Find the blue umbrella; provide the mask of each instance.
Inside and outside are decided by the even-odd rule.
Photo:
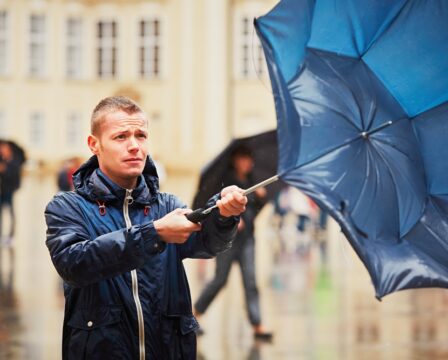
[[[369,271],[378,299],[397,290],[426,287],[448,287],[448,132],[448,2],[444,0],[315,0],[282,0],[271,12],[255,21],[255,26],[264,48],[274,95],[278,122],[279,158],[278,173],[281,179],[305,192],[336,219],[356,252]]]

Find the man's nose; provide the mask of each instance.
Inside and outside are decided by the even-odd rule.
[[[131,136],[129,140],[128,149],[130,151],[134,151],[139,149],[139,145],[135,137]]]

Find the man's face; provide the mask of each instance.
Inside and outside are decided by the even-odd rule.
[[[100,169],[114,182],[124,188],[135,188],[137,179],[143,171],[148,151],[147,148],[148,139],[147,120],[143,113],[135,113],[130,115],[122,111],[114,111],[106,114],[102,123],[101,123],[99,132],[96,136],[90,135],[88,141],[90,149],[98,158]]]

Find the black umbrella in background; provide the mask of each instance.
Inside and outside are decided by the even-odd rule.
[[[226,177],[226,173],[230,171],[231,156],[234,150],[240,147],[244,147],[250,149],[253,155],[254,165],[252,173],[252,180],[254,185],[271,177],[277,174],[278,155],[277,134],[276,130],[272,130],[256,135],[232,140],[223,151],[219,154],[201,170],[198,189],[192,204],[193,209],[203,208],[210,197],[221,191],[223,187],[231,185],[223,182]],[[266,187],[268,201],[273,200],[284,185],[281,181],[278,181]]]
[[[13,156],[16,161],[21,165],[23,165],[26,160],[26,155],[24,149],[15,142],[10,140],[2,139],[0,139],[0,144],[2,143],[6,143],[10,146],[13,153]]]

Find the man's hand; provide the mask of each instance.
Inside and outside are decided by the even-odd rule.
[[[226,217],[237,216],[244,212],[246,208],[247,201],[247,197],[242,194],[244,190],[236,186],[232,185],[223,189],[221,192],[221,199],[217,201],[217,205],[219,209],[220,215]]]
[[[196,224],[188,220],[185,215],[193,211],[190,209],[186,209],[178,208],[159,219],[154,222],[154,226],[159,236],[167,243],[183,243],[187,240],[191,233],[197,231],[201,230],[200,224]]]

